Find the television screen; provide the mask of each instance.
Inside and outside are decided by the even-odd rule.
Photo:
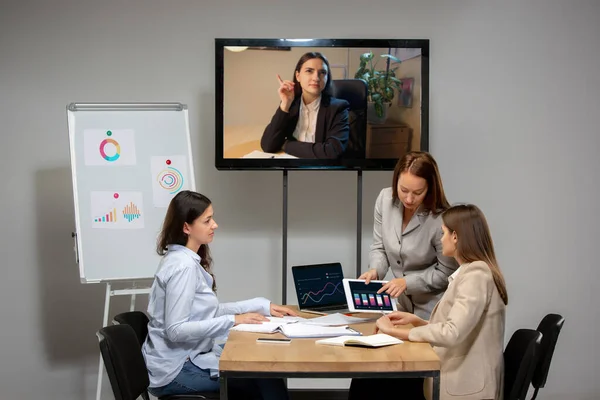
[[[429,41],[425,39],[215,39],[216,73],[216,118],[215,165],[217,169],[315,169],[392,170],[398,159],[411,150],[428,150]]]

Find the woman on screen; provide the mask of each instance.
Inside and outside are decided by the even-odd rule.
[[[213,208],[209,199],[198,193],[190,191],[182,191],[173,198],[169,205],[159,238],[157,249],[162,258],[150,292],[148,311],[149,316],[148,335],[142,348],[150,378],[149,392],[156,397],[202,391],[219,391],[218,366],[222,347],[215,344],[215,338],[227,336],[230,328],[239,324],[257,324],[268,320],[265,316],[297,315],[289,308],[274,304],[262,297],[231,303],[220,303],[215,293],[216,287],[211,268],[212,261],[208,246],[212,242],[217,225],[213,217]],[[283,379],[228,379],[230,398],[241,398],[236,396],[251,393],[253,399],[276,400],[289,398]]]
[[[370,249],[369,263],[370,269],[359,277],[368,283],[372,280],[384,279],[390,267],[395,278],[391,280],[381,288],[379,292],[384,292],[397,299],[399,310],[411,312],[427,320],[433,308],[439,300],[448,284],[448,277],[458,266],[455,260],[442,254],[441,238],[442,234],[440,213],[449,208],[436,162],[429,153],[415,151],[408,153],[398,161],[393,174],[392,186],[382,190],[376,200],[374,218],[373,242]]]
[[[345,100],[335,98],[331,96],[330,91],[332,78],[329,64],[324,55],[318,52],[310,52],[303,55],[299,60],[294,71],[293,81],[283,80],[278,74],[280,104],[263,134],[261,140],[261,147],[265,152],[276,153],[281,151],[299,158],[316,159],[337,159],[343,154],[347,147],[350,133],[349,122],[349,103]]]
[[[441,360],[440,400],[503,399],[503,361],[505,318],[505,312],[508,299],[505,281],[497,263],[492,239],[486,219],[478,207],[471,205],[456,205],[442,213],[442,239],[443,255],[454,257],[460,266],[450,277],[450,284],[428,321],[406,312],[394,312],[378,319],[376,331],[414,342],[429,342]],[[352,381],[349,399],[362,399],[375,388],[381,392],[386,387],[392,388],[399,398],[416,399],[431,398],[432,383],[429,378],[423,387],[421,379],[357,379]],[[410,323],[414,328],[402,327]]]

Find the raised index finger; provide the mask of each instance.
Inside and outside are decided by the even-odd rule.
[[[277,74],[277,78],[280,84],[283,84],[283,80],[281,78],[279,74]]]

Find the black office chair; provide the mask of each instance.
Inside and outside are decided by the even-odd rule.
[[[149,400],[148,390],[149,380],[148,373],[136,333],[130,325],[124,324],[119,324],[101,328],[97,333],[101,353],[110,383],[116,400],[134,400],[141,396],[145,400]],[[180,400],[219,399],[219,392],[203,393],[165,396],[158,399],[162,400]]]
[[[115,323],[122,324],[126,324],[131,326],[135,332],[139,342],[141,348],[148,334],[148,324],[149,320],[146,314],[140,311],[131,311],[118,314],[113,319]]]
[[[546,382],[551,362],[559,334],[565,322],[565,318],[558,314],[547,314],[541,321],[537,328],[537,330],[543,335],[540,348],[540,356],[532,378],[532,385],[535,390],[531,400],[534,400],[537,396],[539,389],[544,387]]]
[[[366,117],[368,89],[367,83],[361,79],[343,79],[332,81],[332,93],[334,97],[348,101],[350,105],[349,121],[350,127],[350,135],[347,147],[342,158],[364,158],[366,147]]]
[[[527,392],[532,379],[533,373],[536,367],[542,338],[542,334],[536,330],[528,329],[520,329],[514,332],[505,349],[504,354],[505,373],[504,380],[504,400],[526,400]]]

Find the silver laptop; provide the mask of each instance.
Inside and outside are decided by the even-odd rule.
[[[321,264],[297,266],[293,266],[292,270],[299,307],[300,311],[320,314],[339,313],[345,313],[349,311],[342,281],[344,277],[342,267],[340,263],[328,263]]]

